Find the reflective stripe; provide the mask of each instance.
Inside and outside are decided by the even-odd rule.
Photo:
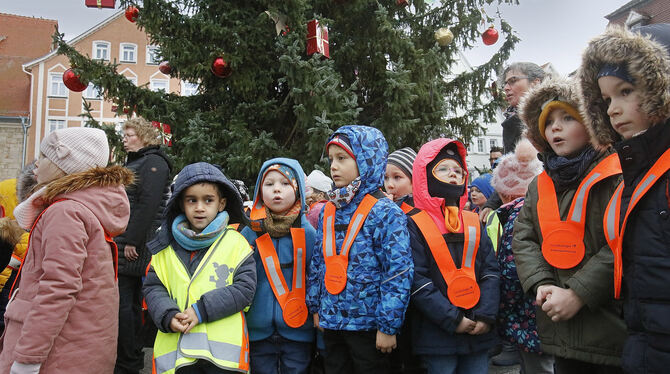
[[[347,254],[358,231],[363,222],[366,217],[362,214],[357,214],[350,229],[348,230],[348,234],[343,243],[341,255],[345,255]]]
[[[590,190],[592,184],[600,177],[601,173],[594,173],[585,182],[581,184],[579,189],[575,197],[574,204],[573,202],[574,208],[573,213],[570,219],[575,222],[582,222],[583,216],[582,214],[584,206],[584,201],[586,197],[586,193]]]
[[[286,291],[283,286],[283,285],[276,268],[272,257],[265,257],[265,263],[267,267],[271,281],[275,286],[277,290],[278,297],[286,293]]]
[[[182,335],[179,347],[180,351],[187,350],[202,350],[210,353],[215,359],[224,361],[235,362],[239,361],[243,347],[228,343],[209,340],[206,333],[198,333],[190,332],[190,333]]]
[[[14,255],[13,254],[7,266],[14,270],[18,269],[18,268],[21,264],[21,260],[18,258],[14,257]]]
[[[466,256],[464,265],[467,267],[473,267],[472,260],[473,262],[473,255],[476,253],[475,248],[477,236],[476,233],[476,227],[469,226],[465,228],[467,228],[468,232],[468,241],[467,245]]]
[[[174,370],[175,366],[178,356],[178,352],[175,350],[162,355],[158,357],[154,357],[154,362],[157,374],[161,374],[166,372],[170,370]]]
[[[623,188],[623,183],[617,189],[611,200],[606,212],[606,233],[608,242],[614,240],[616,237],[616,231],[617,229],[615,223],[616,214],[619,214],[620,210],[619,204],[620,202],[620,198]]]
[[[326,240],[324,244],[325,251],[327,256],[334,256],[334,239],[335,237],[332,231],[333,227],[333,221],[334,217],[329,215],[326,219],[326,224],[325,228],[326,232]]]
[[[656,175],[652,174],[650,174],[643,182],[639,184],[631,198],[631,201],[637,202],[637,198],[638,199],[640,194],[645,190],[650,183],[654,182],[655,178],[656,180]]]
[[[303,262],[302,257],[303,259],[303,253],[304,249],[302,248],[297,248],[297,257],[293,260],[297,262],[296,266],[297,276],[295,277],[295,281],[294,288],[303,288],[304,268]]]

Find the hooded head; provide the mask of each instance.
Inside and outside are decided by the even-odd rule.
[[[285,158],[274,158],[264,162],[259,173],[256,183],[256,187],[254,193],[253,205],[251,211],[251,220],[255,221],[266,218],[265,206],[263,200],[263,181],[270,171],[276,171],[285,177],[293,186],[296,198],[300,201],[300,214],[304,213],[305,205],[305,176],[302,168],[297,160]]]
[[[665,33],[670,33],[670,25],[660,25],[652,29],[640,28],[642,32],[652,36],[643,35],[637,32],[632,32],[617,26],[611,26],[602,34],[591,40],[583,53],[581,67],[578,75],[582,93],[583,107],[583,116],[592,138],[603,144],[613,143],[621,139],[620,135],[613,129],[607,112],[608,107],[601,94],[598,79],[605,74],[620,77],[628,76],[639,95],[640,111],[654,123],[660,122],[670,117],[670,60],[666,47],[651,39],[661,40],[659,29],[665,28]]]

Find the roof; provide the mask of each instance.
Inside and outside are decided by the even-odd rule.
[[[626,12],[635,7],[650,1],[651,0],[633,0],[625,4],[616,10],[605,16],[606,19],[610,20],[610,19],[620,15],[621,14]]]

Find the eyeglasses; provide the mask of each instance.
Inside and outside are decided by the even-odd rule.
[[[433,167],[433,174],[438,180],[443,181],[447,181],[449,177],[453,175],[460,179],[464,178],[464,170],[459,167],[450,167],[441,163]]]
[[[503,87],[508,85],[511,86],[515,84],[517,82],[522,79],[529,79],[529,77],[527,76],[513,76],[504,81],[504,83]]]
[[[124,139],[131,138],[131,137],[135,137],[138,135],[134,134],[125,134],[121,137]]]

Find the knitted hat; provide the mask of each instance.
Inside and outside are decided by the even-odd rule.
[[[546,129],[546,120],[551,112],[557,109],[561,109],[563,110],[579,122],[583,124],[583,120],[581,114],[578,109],[578,107],[573,106],[567,99],[560,97],[556,97],[546,101],[541,108],[542,110],[538,119],[538,124],[540,133],[542,137],[546,140],[545,127]]]
[[[412,171],[413,163],[417,154],[412,148],[406,147],[395,151],[388,156],[387,164],[391,164],[400,168],[411,180],[412,176]]]
[[[298,185],[295,173],[291,168],[285,165],[279,164],[273,164],[266,168],[261,181],[261,187],[262,189],[263,182],[267,176],[268,173],[272,171],[277,171],[287,179],[291,184],[297,197],[298,193]]]
[[[326,148],[327,150],[330,145],[336,145],[340,147],[346,151],[353,159],[356,159],[349,139],[346,135],[342,134],[337,134],[327,143]]]
[[[306,186],[318,191],[322,192],[326,192],[332,190],[333,181],[322,172],[319,170],[314,170],[307,176],[306,181]]]
[[[95,167],[103,167],[107,165],[109,157],[109,148],[106,135],[103,130],[91,128],[68,128],[52,131],[42,142],[40,146],[40,150],[42,154],[59,168],[67,174],[82,172]]]
[[[488,200],[493,193],[494,189],[492,185],[491,186],[492,175],[493,174],[487,173],[481,175],[473,180],[469,187],[476,187]]]
[[[537,157],[537,151],[529,140],[524,138],[520,140],[516,147],[515,152],[507,154],[500,158],[500,163],[493,172],[493,177],[491,183],[498,193],[504,195],[514,197],[524,196],[531,181],[543,171],[542,164]]]

